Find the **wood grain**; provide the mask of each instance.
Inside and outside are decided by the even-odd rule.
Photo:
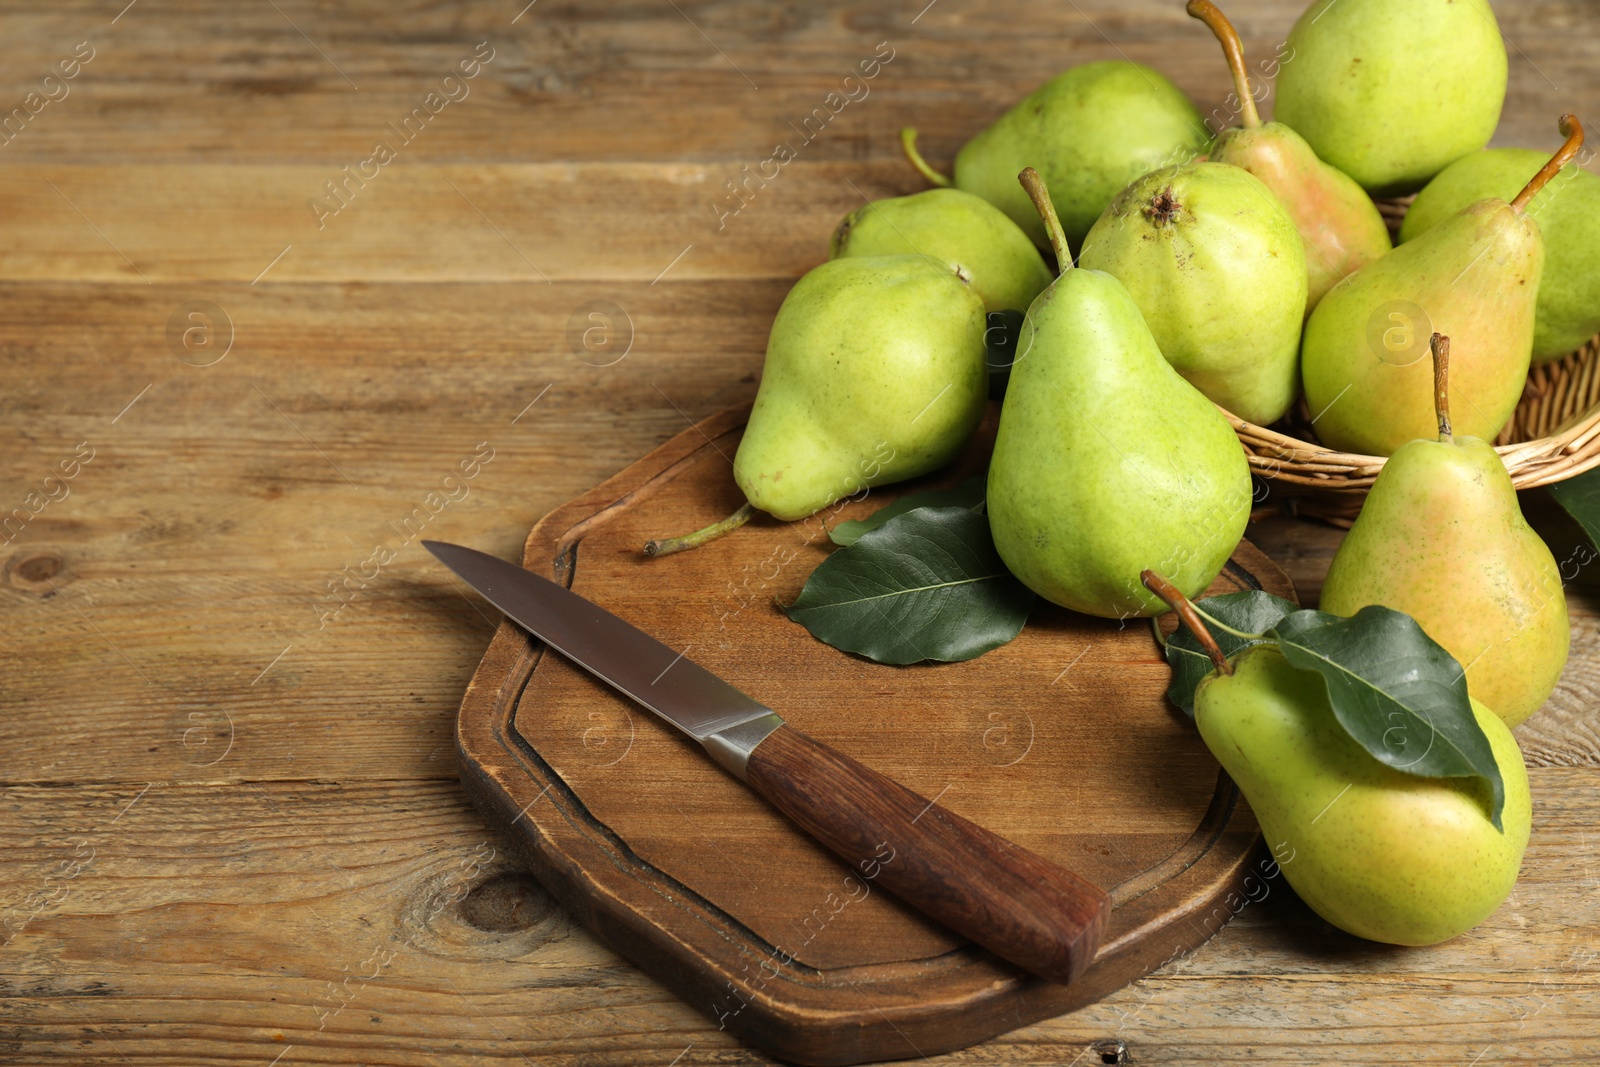
[[[198,0],[135,8],[114,24],[103,8],[77,0],[47,9],[13,3],[0,56],[6,98],[19,100],[80,40],[99,49],[63,101],[47,105],[5,151],[23,159],[71,162],[317,162],[337,167],[358,160],[483,40],[497,50],[464,100],[441,111],[399,160],[715,162],[731,177],[766,154],[883,40],[897,49],[865,98],[844,108],[805,149],[817,158],[857,161],[897,158],[896,130],[908,121],[923,128],[930,160],[941,161],[1029,90],[1071,64],[1119,56],[1156,66],[1209,112],[1232,88],[1209,32],[1166,0],[1057,5],[1015,0],[997,3],[884,6],[863,2],[753,7],[738,0],[704,0],[599,11],[545,0],[517,20],[519,4],[314,5],[302,2],[220,12]],[[1500,141],[1546,145],[1564,104],[1592,91],[1597,45],[1587,28],[1592,12],[1578,0],[1534,0],[1497,9],[1513,65]],[[1244,0],[1228,6],[1252,61],[1273,55],[1303,6],[1275,0]]]
[[[144,785],[11,786],[0,797],[0,843],[7,861],[9,930],[0,1004],[0,1049],[15,1062],[95,1065],[266,1062],[292,1044],[282,1063],[536,1064],[570,1067],[663,1065],[692,1045],[686,1062],[761,1065],[778,1062],[739,1043],[581,929],[510,858],[510,842],[484,824],[453,782],[239,782],[211,784],[159,783],[131,806]],[[1200,953],[1177,955],[1158,971],[1093,1006],[936,1060],[951,1064],[1089,1062],[1091,1045],[1121,1039],[1136,1062],[1200,1065],[1253,1056],[1268,1063],[1470,1063],[1592,1064],[1600,1015],[1600,978],[1596,970],[1592,829],[1600,810],[1590,770],[1536,767],[1531,771],[1535,826],[1521,881],[1511,901],[1470,935],[1423,950],[1379,950],[1328,927],[1287,891],[1246,906]],[[92,863],[64,883],[45,881],[83,851],[80,841],[96,849]],[[24,925],[14,909],[25,892],[51,896]],[[396,953],[375,979],[361,981],[361,963],[387,951]]]
[[[911,191],[894,134],[910,121],[936,165],[1018,97],[1069,63],[1125,55],[1167,71],[1207,111],[1230,89],[1212,40],[1174,1],[753,5],[735,0],[599,5],[512,2],[208,5],[197,0],[25,3],[0,3],[0,106],[7,114],[81,40],[97,55],[0,153],[0,512],[11,515],[85,441],[96,457],[18,533],[0,538],[0,1061],[86,1064],[523,1063],[578,1065],[768,1063],[586,933],[532,882],[454,784],[451,716],[496,623],[394,531],[482,440],[497,449],[464,498],[429,516],[426,531],[514,558],[530,522],[708,415],[751,398],[770,319],[792,278],[823,255],[828,229],[859,197]],[[1123,1040],[1134,1063],[1596,1063],[1600,720],[1600,607],[1590,563],[1570,586],[1574,658],[1548,707],[1517,730],[1532,767],[1536,827],[1516,896],[1480,929],[1438,949],[1390,953],[1337,935],[1285,892],[1249,905],[1213,941],[1099,1003],[939,1060],[952,1063],[1090,1064],[1099,1043]],[[1548,147],[1561,111],[1593,115],[1600,92],[1595,7],[1581,0],[1496,4],[1511,56],[1511,84],[1498,143]],[[321,230],[306,204],[483,39],[498,49],[466,100],[452,105]],[[721,230],[706,195],[760,162],[879,40],[898,49],[873,85]],[[181,362],[165,338],[173,311],[199,298],[222,306],[238,329],[235,349],[209,368]],[[1275,520],[1251,533],[1313,599],[1338,531]],[[594,299],[621,305],[638,337],[624,361],[598,368],[572,351],[567,323]],[[1251,56],[1269,56],[1302,6],[1285,0],[1229,3]],[[386,538],[400,553],[324,628],[320,597]],[[932,793],[942,753],[894,755]],[[969,818],[1004,818],[1007,806],[971,791]]]

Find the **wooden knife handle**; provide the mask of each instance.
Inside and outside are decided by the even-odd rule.
[[[748,756],[746,783],[868,879],[997,955],[1037,975],[1061,983],[1069,982],[1090,963],[1099,945],[1110,910],[1109,896],[1096,885],[974,824],[786,724],[763,739]]]

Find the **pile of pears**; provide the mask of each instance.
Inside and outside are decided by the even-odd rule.
[[[761,385],[732,466],[746,505],[706,530],[649,544],[651,555],[695,547],[760,513],[801,520],[869,488],[936,472],[962,452],[990,402],[989,352],[998,322],[1024,311],[1000,413],[985,502],[995,548],[1009,569],[1040,596],[1077,613],[1120,620],[1169,610],[1140,577],[1153,570],[1189,599],[1209,587],[1242,538],[1254,504],[1251,472],[1234,426],[1296,418],[1330,448],[1388,459],[1325,582],[1321,609],[1346,616],[1375,603],[1409,614],[1458,661],[1508,787],[1506,831],[1491,826],[1483,797],[1382,766],[1334,725],[1325,691],[1263,649],[1202,689],[1196,721],[1261,818],[1305,857],[1285,875],[1324,918],[1361,936],[1408,945],[1441,941],[1475,925],[1510,892],[1527,838],[1528,784],[1510,728],[1542,706],[1563,670],[1570,640],[1562,583],[1549,550],[1527,524],[1493,441],[1511,418],[1532,364],[1566,355],[1600,332],[1600,179],[1573,164],[1584,137],[1576,118],[1562,116],[1558,151],[1488,150],[1507,90],[1506,50],[1488,0],[1315,0],[1292,29],[1277,75],[1276,121],[1262,121],[1238,34],[1211,0],[1190,0],[1186,7],[1222,44],[1238,124],[1214,134],[1184,92],[1154,69],[1119,60],[1078,65],[1041,86],[960,149],[948,178],[921,158],[914,129],[902,131],[904,152],[935,189],[865,204],[836,227],[828,259],[799,279],[772,324]],[[1315,829],[1301,784],[1318,774],[1362,783],[1346,812]],[[1419,193],[1394,242],[1374,199]]]

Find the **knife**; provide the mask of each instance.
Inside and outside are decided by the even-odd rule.
[[[555,650],[692,737],[718,763],[851,865],[876,872],[874,881],[909,904],[1004,959],[1048,980],[1065,983],[1077,976],[1093,959],[1109,915],[1110,899],[1100,887],[963,818],[786,724],[776,713],[670,647],[581,596],[526,569],[471,548],[425,540],[422,545],[510,619]]]

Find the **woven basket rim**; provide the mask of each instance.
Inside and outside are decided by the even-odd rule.
[[[1517,407],[1517,413],[1494,444],[1517,489],[1529,489],[1562,481],[1600,466],[1600,339],[1598,335],[1566,357],[1537,365],[1530,371],[1529,385]],[[1217,405],[1234,429],[1247,454],[1253,473],[1266,479],[1335,494],[1365,494],[1387,462],[1386,457],[1347,453],[1268,427],[1250,423]],[[1506,440],[1526,408],[1534,412],[1524,425],[1541,429],[1552,417],[1561,421],[1546,435],[1522,441]],[[1381,214],[1395,227],[1415,196],[1376,201]],[[1588,406],[1569,412],[1563,408],[1588,399]]]
[[[1365,493],[1386,464],[1387,457],[1348,453],[1243,420],[1219,405],[1215,405],[1231,424],[1248,455],[1252,471],[1260,477],[1332,492]],[[1503,460],[1517,490],[1529,489],[1562,481],[1600,466],[1600,403],[1567,420],[1559,432],[1533,440],[1495,444],[1494,448]],[[1600,337],[1574,355],[1600,360]]]

